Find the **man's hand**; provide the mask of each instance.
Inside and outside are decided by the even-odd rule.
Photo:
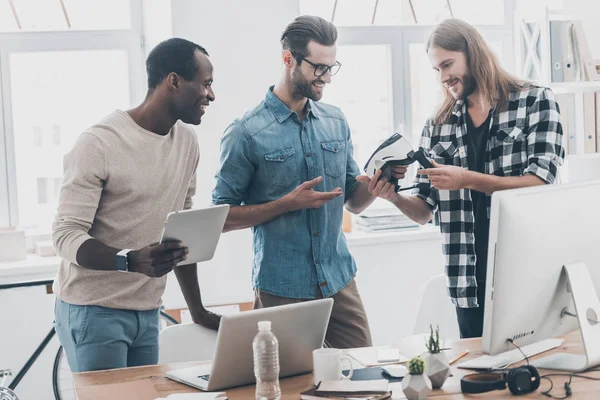
[[[408,170],[408,166],[393,166],[391,167],[392,177],[393,177],[399,180],[404,179],[407,171]]]
[[[221,318],[221,315],[213,313],[203,308],[197,315],[193,315],[192,318],[193,322],[209,329],[213,330],[218,331]]]
[[[338,187],[330,192],[319,192],[312,189],[322,182],[323,178],[320,176],[312,180],[303,182],[290,193],[283,197],[289,207],[290,211],[312,208],[312,209],[319,208],[328,202],[339,196],[343,195],[342,189]]]
[[[132,251],[128,255],[128,262],[130,271],[144,274],[149,277],[162,277],[171,271],[177,264],[186,259],[189,252],[188,248],[183,246],[182,242],[172,241],[167,241],[160,244],[154,243],[141,249]]]
[[[432,160],[433,168],[423,169],[418,171],[419,174],[428,176],[433,187],[439,190],[457,190],[466,188],[469,183],[469,179],[468,176],[470,171],[458,166],[453,166],[441,165]]]
[[[397,196],[395,189],[395,185],[385,179],[380,179],[383,170],[378,170],[370,180],[367,175],[361,175],[356,178],[357,181],[369,184],[368,191],[371,195],[390,201],[394,200]],[[392,177],[399,179],[403,179],[406,173],[407,167],[400,166],[392,168]]]

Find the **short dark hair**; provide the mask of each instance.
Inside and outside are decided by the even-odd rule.
[[[148,89],[155,89],[170,73],[175,72],[184,79],[188,81],[195,79],[197,71],[197,65],[195,56],[195,52],[198,51],[208,56],[207,52],[202,46],[182,38],[171,38],[160,43],[151,50],[146,61],[146,67],[148,78]]]
[[[312,40],[324,46],[331,46],[335,45],[337,38],[337,30],[334,24],[320,17],[314,16],[304,15],[298,17],[287,26],[281,37],[281,42],[284,50],[289,50],[295,57],[298,60],[307,56],[308,52],[307,47],[309,42]]]

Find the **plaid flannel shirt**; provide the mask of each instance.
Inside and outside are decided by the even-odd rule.
[[[559,108],[551,89],[526,84],[523,91],[511,93],[507,112],[492,112],[485,165],[485,173],[498,176],[521,176],[527,174],[535,175],[548,184],[556,181],[558,167],[562,164],[564,156],[562,127],[560,121]],[[470,189],[451,190],[438,190],[432,187],[427,176],[417,175],[415,182],[416,188],[413,193],[427,203],[436,214],[436,223],[439,223],[442,236],[442,247],[446,270],[448,294],[455,305],[462,308],[478,307],[476,291],[477,287],[475,269],[476,263],[473,206]],[[467,146],[466,103],[458,101],[449,122],[437,127],[431,118],[426,122],[419,146],[439,164],[453,165],[468,169]],[[488,217],[490,212],[491,195],[487,194],[486,198]]]

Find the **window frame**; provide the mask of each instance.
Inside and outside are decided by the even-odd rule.
[[[127,54],[130,98],[133,105],[142,101],[145,89],[145,71],[143,62],[144,50],[142,0],[129,0],[131,15],[131,28],[126,30],[97,30],[12,32],[0,33],[0,120],[4,122],[0,124],[0,153],[2,157],[0,164],[0,227],[19,227],[19,220],[16,161],[13,118],[11,96],[10,55],[15,53],[63,51],[108,50],[124,50]]]

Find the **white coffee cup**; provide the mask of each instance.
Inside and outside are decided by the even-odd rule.
[[[330,348],[321,348],[313,351],[314,379],[314,384],[317,385],[322,381],[335,381],[343,379],[350,379],[353,374],[352,360],[347,357],[342,357],[341,350]],[[346,361],[348,364],[349,374],[345,376],[342,372],[342,361]]]

